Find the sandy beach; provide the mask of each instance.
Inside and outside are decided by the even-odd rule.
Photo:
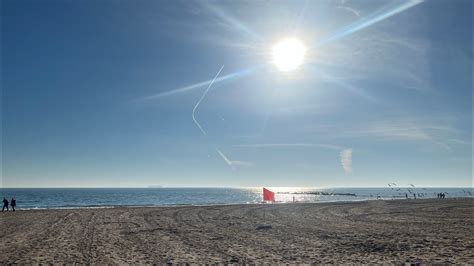
[[[179,263],[183,262],[218,263],[369,263],[378,262],[401,263],[474,263],[474,199],[454,199],[434,200],[401,200],[311,204],[305,203],[262,205],[202,206],[53,210],[33,210],[1,213],[0,242],[0,263]],[[263,221],[264,208],[267,222],[272,225],[271,229],[256,229]]]

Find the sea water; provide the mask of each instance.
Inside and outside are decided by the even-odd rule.
[[[17,209],[71,208],[83,208],[129,206],[143,206],[198,205],[229,204],[245,204],[260,203],[262,199],[262,187],[258,188],[20,188],[0,188],[0,196],[5,197],[9,200],[14,196],[17,201]],[[387,200],[408,198],[436,198],[438,193],[445,193],[447,198],[460,197],[473,197],[473,188],[419,188],[415,187],[401,188],[396,187],[378,188],[288,188],[280,187],[270,189],[276,192],[274,199],[278,202],[319,202],[352,201],[383,199]]]

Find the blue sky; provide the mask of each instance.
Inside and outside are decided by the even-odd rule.
[[[402,185],[433,186],[472,186],[472,1],[442,1],[176,1],[76,1],[68,0],[46,1],[2,0],[2,186],[7,187],[179,186],[384,186],[392,182]],[[305,63],[292,72],[281,72],[271,62],[271,49],[280,39],[290,37],[300,40],[307,48]],[[196,109],[195,119],[207,134],[203,134],[193,120],[192,112],[211,81],[222,67],[220,74]]]

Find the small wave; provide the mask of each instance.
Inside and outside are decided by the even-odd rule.
[[[60,207],[54,206],[50,207],[46,207],[42,206],[44,207],[29,207],[17,208],[16,210],[20,211],[23,210],[59,210],[66,209],[64,210],[71,209],[101,209],[116,208],[121,206],[58,206]]]

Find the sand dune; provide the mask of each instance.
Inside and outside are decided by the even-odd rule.
[[[0,244],[0,262],[5,263],[170,263],[188,262],[255,263],[368,263],[372,262],[449,263],[474,263],[474,216],[474,199],[448,199],[444,200],[405,200],[310,204],[243,205],[222,206],[91,209],[25,211],[1,213]],[[257,225],[263,222],[263,209],[272,229],[256,230]]]

